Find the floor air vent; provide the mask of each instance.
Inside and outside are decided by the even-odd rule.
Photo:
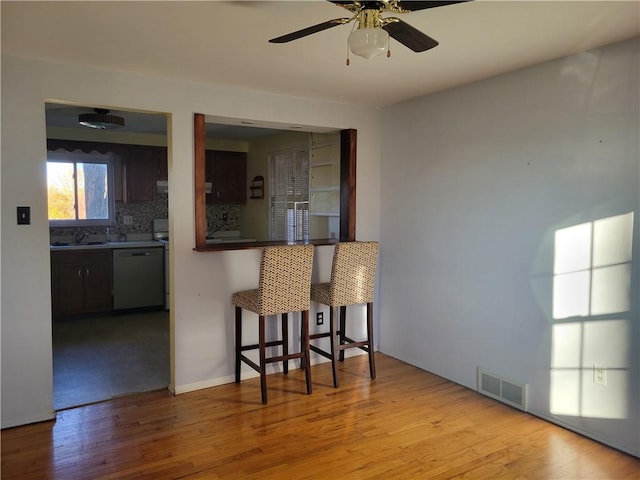
[[[478,367],[478,376],[477,380],[478,386],[478,392],[507,404],[523,411],[527,412],[527,385],[518,383],[504,378],[492,373],[488,372],[481,367]]]

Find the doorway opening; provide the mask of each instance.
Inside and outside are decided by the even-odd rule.
[[[52,286],[53,408],[60,410],[141,392],[169,388],[171,374],[170,343],[171,332],[168,305],[164,305],[165,268],[155,268],[152,283],[162,290],[149,305],[142,308],[129,308],[115,303],[113,296],[122,275],[114,275],[113,252],[141,250],[128,248],[128,243],[143,244],[154,252],[164,249],[164,243],[154,241],[153,220],[168,218],[168,188],[167,115],[163,113],[131,111],[118,108],[110,109],[110,113],[124,119],[124,126],[114,129],[98,129],[81,126],[78,119],[95,110],[94,106],[82,106],[49,102],[45,104],[48,160],[53,156],[109,157],[108,173],[102,182],[86,183],[85,163],[72,162],[71,191],[72,216],[50,217],[50,231]],[[96,221],[83,215],[77,199],[93,198],[97,195],[108,199],[109,212]],[[166,256],[158,254],[164,266]],[[100,189],[88,187],[100,184]]]

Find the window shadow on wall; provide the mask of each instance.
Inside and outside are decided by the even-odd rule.
[[[631,355],[631,274],[634,213],[630,213],[604,218],[556,230],[554,237],[554,259],[552,297],[552,331],[550,389],[550,413],[559,415],[615,419],[628,418],[631,381],[628,374]]]

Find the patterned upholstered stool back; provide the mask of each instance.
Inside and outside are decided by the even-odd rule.
[[[258,293],[260,305],[258,314],[267,315],[308,310],[310,309],[310,291],[314,245],[295,245],[293,246],[265,247],[262,252]]]
[[[373,302],[374,298],[375,280],[379,246],[378,242],[341,242],[335,245],[330,286],[330,306],[343,306]]]

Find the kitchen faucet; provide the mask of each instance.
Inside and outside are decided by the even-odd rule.
[[[215,226],[213,229],[209,230],[206,231],[206,237],[209,238],[213,238],[212,235],[222,229],[224,225],[217,225],[219,226]]]
[[[79,243],[90,235],[89,234],[88,232],[78,232],[80,233],[76,233],[75,238],[76,243]]]

